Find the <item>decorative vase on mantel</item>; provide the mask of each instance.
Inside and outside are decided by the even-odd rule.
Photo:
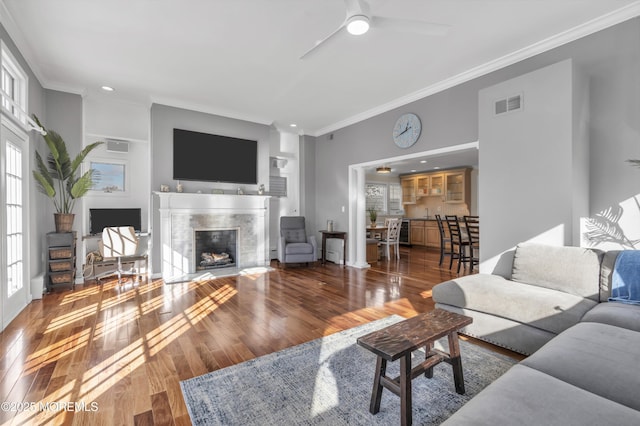
[[[75,214],[67,213],[54,213],[54,220],[56,232],[59,233],[71,232],[72,230]]]

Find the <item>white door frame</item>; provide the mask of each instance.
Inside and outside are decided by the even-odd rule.
[[[0,208],[2,212],[0,223],[0,278],[0,330],[4,330],[9,323],[24,309],[31,300],[29,247],[30,243],[29,230],[30,160],[29,137],[27,133],[4,114],[0,114],[0,151],[2,152],[0,164]],[[22,247],[22,288],[9,297],[7,293],[8,285],[6,253],[7,255],[7,241],[5,237],[7,232],[6,213],[6,149],[8,138],[7,131],[16,136],[11,138],[11,142],[19,146],[22,152],[22,176],[23,180],[22,191],[22,231],[23,236]]]
[[[367,228],[365,197],[365,168],[368,168],[390,163],[419,157],[422,158],[430,156],[439,155],[472,149],[479,149],[479,142],[475,141],[411,154],[349,165],[348,179],[349,189],[349,235],[353,236],[348,239],[348,265],[359,268],[367,268],[371,266],[366,262],[366,226]]]

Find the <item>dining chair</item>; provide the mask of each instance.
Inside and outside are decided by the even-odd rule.
[[[451,269],[453,264],[453,260],[457,258],[458,262],[457,273],[460,273],[461,264],[468,262],[468,249],[470,244],[467,235],[461,231],[458,217],[455,215],[446,215],[445,218],[449,229],[449,233],[451,240],[451,253],[449,270]]]
[[[401,218],[387,218],[385,221],[386,231],[385,239],[384,237],[379,243],[386,246],[386,255],[387,259],[390,259],[390,246],[393,246],[395,250],[396,258],[400,260],[399,243],[400,238]]]
[[[435,216],[437,223],[440,236],[440,253],[439,266],[441,266],[444,260],[444,256],[451,256],[453,253],[453,248],[451,242],[451,238],[449,238],[445,232],[444,226],[442,218],[438,213]],[[447,250],[447,246],[449,247]]]
[[[473,216],[469,215],[463,217],[465,224],[469,241],[469,258],[470,268],[473,272],[474,265],[479,265],[479,252],[480,248],[479,229],[479,216]]]

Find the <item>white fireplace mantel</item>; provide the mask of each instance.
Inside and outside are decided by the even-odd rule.
[[[269,195],[261,195],[209,194],[195,193],[153,192],[160,217],[160,236],[162,263],[162,277],[167,282],[197,279],[193,246],[194,229],[223,227],[238,228],[240,232],[238,240],[241,244],[238,257],[237,270],[259,266],[269,266]]]
[[[197,210],[201,209],[210,210],[210,209],[245,210],[268,209],[268,205],[267,200],[272,197],[265,195],[245,195],[223,194],[188,193],[166,192],[156,192],[153,193],[159,198],[160,203],[159,208],[162,213],[162,209],[177,210],[182,209]]]

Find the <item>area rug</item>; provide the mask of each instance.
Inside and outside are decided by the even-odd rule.
[[[399,424],[400,419],[400,398],[384,389],[380,411],[376,416],[369,413],[369,408],[376,358],[371,352],[357,345],[356,338],[404,319],[395,315],[200,376],[180,383],[192,423],[196,425],[381,425]],[[470,343],[460,340],[466,393],[462,396],[455,392],[451,365],[442,363],[434,368],[434,376],[431,380],[421,376],[413,380],[413,424],[434,425],[440,424],[486,386],[507,371],[517,361]],[[398,376],[399,361],[388,363],[387,374],[392,377]],[[414,358],[416,364],[424,359],[424,352],[415,351]],[[437,342],[436,346],[447,350],[446,338]]]

